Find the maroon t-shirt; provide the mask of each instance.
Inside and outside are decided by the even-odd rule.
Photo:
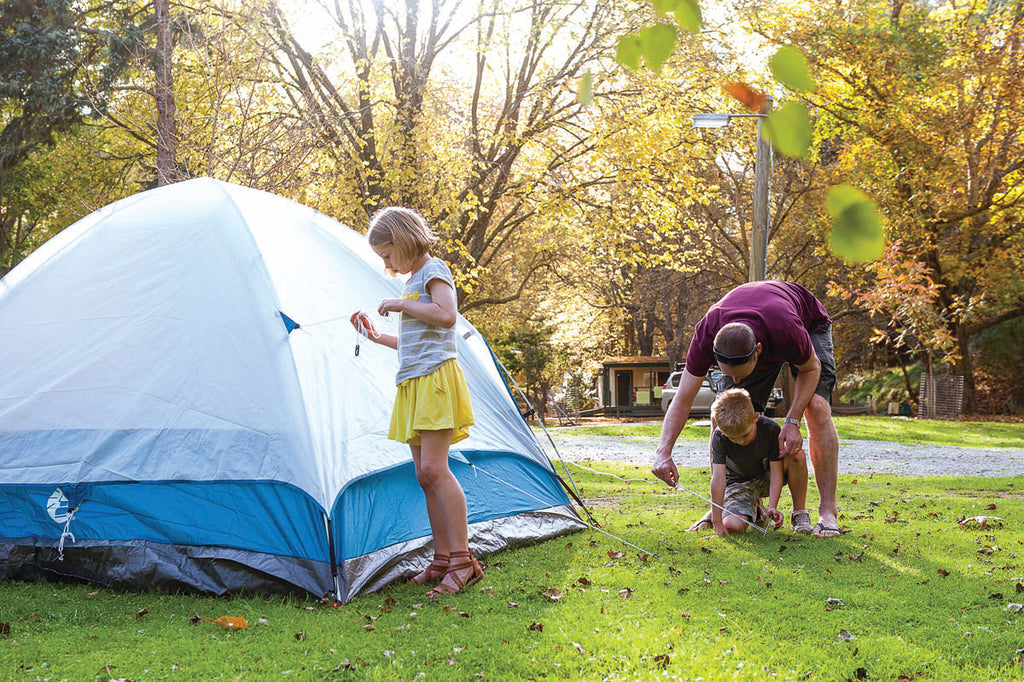
[[[736,287],[711,307],[697,326],[686,356],[686,371],[695,376],[704,376],[715,363],[712,352],[714,339],[719,330],[727,324],[735,322],[744,323],[751,328],[762,349],[756,369],[766,369],[787,362],[794,366],[805,363],[813,353],[809,332],[827,327],[832,322],[822,304],[804,287],[791,282],[768,280],[748,283]]]

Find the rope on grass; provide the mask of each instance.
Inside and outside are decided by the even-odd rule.
[[[475,471],[486,475],[516,491],[521,493],[545,505],[549,504],[548,503],[529,492],[520,488],[501,478],[487,471],[478,465],[471,463],[469,464]],[[657,557],[656,553],[646,550],[615,535],[602,529],[596,525],[596,520],[593,524],[583,521],[591,529],[609,536],[623,544],[633,548],[641,552]]]
[[[681,490],[701,499],[719,509],[725,514],[735,516],[739,518],[751,527],[762,533],[762,536],[766,536],[768,531],[767,525],[763,528],[747,519],[746,516],[732,512],[717,504],[708,498],[701,495],[677,483],[673,488]],[[598,471],[584,466],[574,462],[569,462],[574,466],[598,475],[605,476],[625,482],[639,482],[656,486],[657,482],[648,479],[632,478],[624,478],[611,473]]]

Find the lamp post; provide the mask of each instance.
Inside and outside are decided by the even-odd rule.
[[[757,126],[754,191],[753,196],[753,214],[748,275],[748,281],[756,281],[765,279],[766,273],[769,214],[768,198],[769,192],[771,161],[771,146],[762,133],[762,123],[771,111],[773,106],[773,98],[767,96],[759,114],[728,114],[714,113],[694,114],[692,121],[692,128],[720,128],[728,126],[733,118],[757,118]]]

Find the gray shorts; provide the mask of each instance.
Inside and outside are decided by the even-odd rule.
[[[728,388],[735,387],[746,389],[749,393],[756,412],[763,413],[782,368],[782,364],[773,367],[754,371],[737,384],[728,376],[715,372],[715,392],[720,392]],[[809,332],[810,338],[815,354],[821,365],[821,372],[815,392],[831,404],[831,396],[837,384],[831,326]],[[791,364],[790,370],[794,378],[799,374]]]
[[[769,495],[770,487],[770,470],[753,479],[741,482],[727,484],[723,504],[723,508],[731,513],[745,517],[752,522],[756,520],[756,511],[758,503],[761,499]]]

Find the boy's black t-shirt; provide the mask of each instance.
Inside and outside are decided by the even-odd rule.
[[[781,460],[778,439],[781,428],[775,421],[763,415],[758,415],[756,437],[751,444],[744,446],[736,444],[716,429],[712,437],[711,446],[712,464],[726,464],[727,476],[727,484],[744,482],[762,476],[769,468],[769,462]]]

